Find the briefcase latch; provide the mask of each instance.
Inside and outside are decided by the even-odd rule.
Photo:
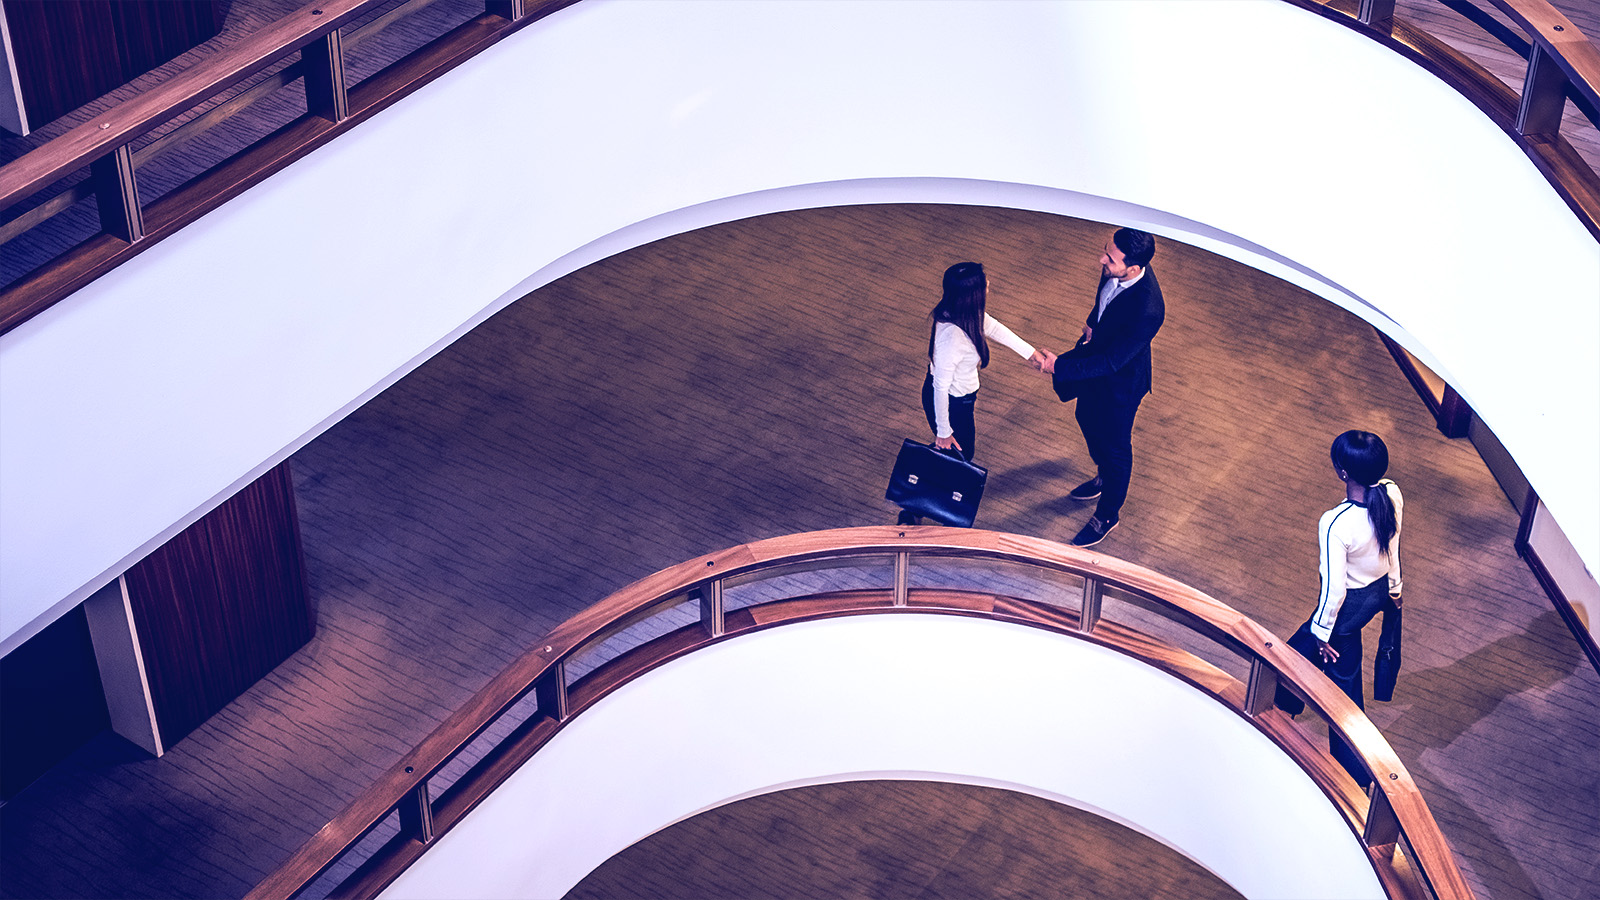
[[[952,500],[959,503],[962,499],[962,493],[958,491],[952,493]]]
[[[909,474],[908,477],[908,482],[913,485],[917,484],[919,480],[919,476],[915,474]]]

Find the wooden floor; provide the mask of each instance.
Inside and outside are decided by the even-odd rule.
[[[552,625],[636,577],[721,546],[794,531],[893,521],[881,491],[898,439],[924,433],[916,393],[939,270],[960,258],[985,261],[994,280],[993,312],[1028,338],[1056,350],[1068,345],[1086,308],[1105,227],[1052,216],[976,207],[884,206],[785,213],[678,236],[589,267],[518,302],[298,453],[293,462],[320,629],[313,643],[158,761],[142,759],[114,737],[96,740],[0,810],[0,897],[218,897],[241,895],[494,673]],[[1166,241],[1155,265],[1169,299],[1169,320],[1156,345],[1156,390],[1139,414],[1135,482],[1122,527],[1100,549],[1196,584],[1283,634],[1306,617],[1316,591],[1315,517],[1341,497],[1325,463],[1328,440],[1350,426],[1384,433],[1407,501],[1408,661],[1394,702],[1371,711],[1418,780],[1481,898],[1589,898],[1600,879],[1600,682],[1510,547],[1517,519],[1470,446],[1442,438],[1369,329],[1346,314],[1274,279]],[[1090,470],[1067,407],[1055,402],[1043,380],[1001,351],[983,380],[979,459],[993,471],[979,526],[1066,540],[1089,512],[1060,497]],[[975,830],[998,814],[1046,827],[1006,796],[968,807]],[[888,814],[934,800],[875,797]],[[803,829],[811,800],[783,814]],[[954,881],[1002,893],[1001,871],[990,882]]]
[[[821,898],[892,900],[1125,897],[1146,900],[1242,900],[1242,896],[1208,871],[1156,841],[1096,815],[1039,798],[983,787],[910,781],[880,781],[799,788],[739,801],[674,825],[634,845],[599,867],[566,895],[566,900],[810,900]]]
[[[969,257],[989,266],[994,314],[1043,347],[1065,347],[1086,308],[1106,227],[1043,214],[957,206],[873,206],[780,213],[674,237],[586,268],[514,304],[302,450],[293,460],[319,632],[311,644],[158,761],[135,759],[110,738],[97,741],[0,810],[0,888],[7,897],[208,897],[241,895],[481,684],[551,626],[634,578],[707,550],[788,532],[893,521],[881,492],[899,438],[925,432],[917,402],[930,309],[944,265]],[[1342,495],[1325,459],[1331,436],[1353,426],[1383,433],[1407,497],[1408,663],[1395,699],[1372,713],[1417,778],[1483,898],[1583,898],[1600,876],[1600,681],[1511,548],[1517,517],[1469,444],[1443,438],[1368,326],[1320,300],[1223,259],[1164,240],[1155,266],[1168,298],[1168,321],[1156,343],[1156,388],[1137,421],[1135,484],[1120,528],[1101,549],[1197,585],[1285,635],[1308,615],[1317,587],[1314,521]],[[1069,410],[1022,361],[997,354],[979,400],[980,459],[992,472],[979,526],[1066,540],[1088,513],[1061,496],[1090,470]]]

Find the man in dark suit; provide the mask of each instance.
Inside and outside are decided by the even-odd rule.
[[[1131,438],[1135,415],[1142,400],[1151,389],[1151,342],[1163,323],[1165,311],[1161,290],[1150,264],[1155,248],[1152,235],[1126,227],[1113,233],[1100,259],[1102,274],[1095,300],[1075,348],[1058,357],[1046,352],[1043,369],[1052,375],[1054,390],[1063,402],[1077,398],[1076,416],[1098,474],[1072,490],[1068,496],[1077,501],[1099,500],[1095,512],[1071,543],[1085,548],[1098,543],[1117,525],[1131,478],[1133,456]]]

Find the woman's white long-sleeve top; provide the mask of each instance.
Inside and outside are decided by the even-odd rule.
[[[937,322],[934,331],[933,355],[929,367],[934,389],[933,393],[937,437],[946,438],[953,436],[949,418],[949,397],[969,394],[978,390],[980,386],[978,374],[981,360],[973,342],[958,326],[948,322]],[[1036,349],[987,313],[984,317],[984,334],[987,340],[1000,343],[1026,359],[1033,356]]]
[[[1387,575],[1389,595],[1398,597],[1402,591],[1400,560],[1400,531],[1403,503],[1401,492],[1393,481],[1385,479],[1377,483],[1386,490],[1394,509],[1396,520],[1396,532],[1390,543],[1387,554],[1381,552],[1366,507],[1347,500],[1323,514],[1319,521],[1321,589],[1318,605],[1311,621],[1310,630],[1321,641],[1328,642],[1348,589],[1363,587]]]

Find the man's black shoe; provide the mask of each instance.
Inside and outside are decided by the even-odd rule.
[[[1101,541],[1117,526],[1118,522],[1103,523],[1096,517],[1091,517],[1085,525],[1071,541],[1072,545],[1083,548],[1094,546]]]
[[[1102,479],[1097,476],[1077,486],[1069,492],[1068,497],[1073,500],[1080,501],[1089,501],[1101,497],[1103,484]]]

